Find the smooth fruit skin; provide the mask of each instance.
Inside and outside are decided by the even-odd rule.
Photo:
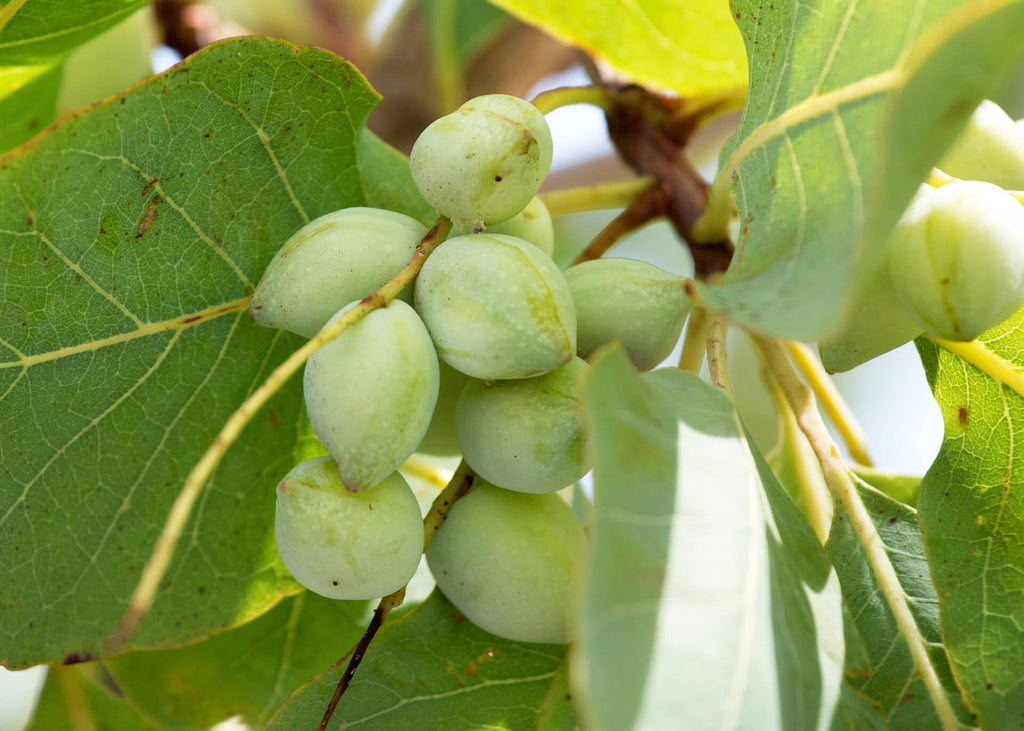
[[[254,291],[249,310],[250,317],[262,326],[288,330],[310,338],[345,304],[370,295],[394,277],[411,258],[417,246],[426,233],[426,228],[415,219],[393,211],[356,207],[333,212],[320,217],[299,229],[276,254]]]
[[[648,370],[657,366],[669,355],[679,339],[683,325],[692,303],[684,290],[685,279],[645,262],[621,258],[604,258],[575,265],[564,272],[570,287],[577,314],[577,354],[586,359],[602,346],[618,339],[638,370]]]
[[[465,387],[456,407],[456,429],[460,450],[470,467],[487,481],[506,489],[531,493],[552,492],[577,482],[590,468],[579,390],[589,365],[575,356],[569,363],[542,376],[522,380],[490,382],[474,380]]]
[[[532,104],[516,97],[498,94],[475,97],[453,112],[436,120],[421,133],[410,154],[410,169],[415,183],[421,194],[439,213],[452,219],[456,226],[500,223],[514,216],[525,208],[540,187],[550,168],[552,153],[550,132],[542,114]]]
[[[306,365],[304,376],[304,395],[309,418],[316,436],[336,461],[342,482],[351,491],[365,490],[378,483],[412,454],[426,432],[438,396],[439,374],[436,352],[424,325],[411,307],[396,299],[386,308],[373,311],[312,355]],[[352,303],[337,313],[332,322],[357,303]]]
[[[1010,190],[1024,189],[1024,130],[1018,125],[994,102],[985,99],[977,108],[970,118],[966,127],[938,164],[941,171],[958,178],[988,182]]]
[[[558,495],[526,495],[497,488],[477,478],[470,492],[452,506],[444,523],[429,544],[426,553],[429,566],[440,589],[456,608],[481,629],[502,637],[523,642],[566,643],[573,637],[569,622],[570,607],[585,546],[583,531],[568,505]]]
[[[439,356],[452,367],[475,378],[488,379],[527,378],[545,373],[569,361],[576,349],[576,316],[569,287],[557,265],[535,246],[510,236],[486,234],[458,236],[445,242],[426,261],[415,283],[415,305],[436,344]]]
[[[552,221],[549,211],[541,199],[535,196],[523,210],[508,220],[488,227],[487,233],[509,235],[532,243],[551,258],[554,248],[554,230]]]
[[[303,461],[288,473],[277,487],[275,537],[282,560],[293,577],[308,589],[328,598],[352,600],[377,598],[392,593],[406,584],[416,571],[423,546],[423,531],[418,504],[408,484],[398,472],[393,472],[372,489],[357,493],[346,490],[331,459],[324,457]]]
[[[993,184],[971,181],[954,181],[917,200],[908,210],[895,229],[887,253],[889,273],[896,292],[909,312],[930,335],[949,340],[971,340],[1012,315],[1024,302],[1024,207],[1005,191]]]
[[[456,404],[463,389],[471,378],[440,361],[440,384],[437,402],[426,433],[416,450],[419,453],[442,457],[454,456],[459,454],[455,425],[455,412]]]

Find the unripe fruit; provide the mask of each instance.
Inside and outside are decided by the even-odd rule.
[[[977,108],[970,118],[966,127],[937,165],[944,172],[958,178],[988,182],[1010,190],[1024,189],[1024,131],[994,102],[985,100]]]
[[[455,412],[456,404],[463,389],[471,378],[440,361],[440,384],[437,402],[426,433],[416,451],[425,454],[442,457],[453,456],[459,454],[455,425]]]
[[[279,553],[287,569],[303,586],[323,596],[336,599],[371,599],[392,593],[406,584],[416,571],[423,546],[423,531],[418,504],[409,486],[399,473],[393,472],[372,489],[357,493],[346,490],[331,459],[324,457],[303,461],[288,473],[277,488],[275,535]]]
[[[547,208],[540,198],[535,196],[523,210],[508,220],[488,227],[487,232],[493,234],[501,234],[513,236],[533,244],[550,257],[553,253],[554,247],[554,232],[552,220]]]
[[[1024,207],[1005,191],[993,184],[971,181],[954,181],[922,197],[909,208],[894,231],[887,253],[890,277],[898,296],[911,314],[930,335],[949,340],[971,340],[1012,315],[1024,302]]]
[[[552,492],[572,484],[582,477],[590,468],[580,400],[580,383],[589,367],[583,360],[577,357],[565,365],[537,378],[498,382],[471,381],[463,391],[456,408],[456,431],[461,453],[474,471],[490,482],[505,489],[533,493]]]
[[[638,369],[648,370],[657,366],[670,354],[680,336],[686,316],[692,304],[685,291],[685,279],[644,262],[620,258],[607,258],[582,263],[566,269],[565,276],[571,289],[577,315],[578,354],[585,359],[603,345],[618,339]]]
[[[429,544],[426,553],[429,566],[440,589],[461,613],[482,629],[508,639],[529,642],[565,643],[571,640],[569,613],[585,543],[582,529],[568,505],[557,494],[531,495],[507,491],[490,485],[478,478],[470,492],[452,506],[446,520]]]
[[[456,225],[500,223],[514,216],[526,207],[547,175],[551,163],[552,145],[549,129],[543,116],[533,105],[516,97],[496,94],[477,97],[468,101],[452,113],[438,119],[425,129],[415,143],[410,155],[410,169],[415,183],[421,194],[439,213],[452,219]]]
[[[453,238],[443,243],[424,264],[415,284],[415,304],[437,347],[438,355],[450,365],[465,374],[484,379],[524,378],[545,373],[568,361],[576,350],[576,319],[568,284],[554,262],[536,247],[519,239],[502,235],[480,234]]]
[[[344,305],[372,294],[397,274],[410,259],[427,229],[413,218],[392,211],[357,207],[343,209],[317,218],[297,231],[277,253],[265,272],[252,296],[249,312],[254,321],[264,326],[288,330],[310,338]]]
[[[304,393],[309,419],[318,438],[337,463],[341,480],[350,491],[363,490],[376,484],[393,471],[414,451],[426,432],[438,394],[439,374],[436,354],[426,329],[412,308],[400,301],[393,301],[388,307],[371,312],[312,355],[306,365],[304,377]],[[357,303],[353,303],[336,314],[331,323]]]

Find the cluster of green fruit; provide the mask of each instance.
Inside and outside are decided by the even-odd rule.
[[[483,629],[520,641],[563,642],[570,640],[568,605],[585,544],[583,529],[557,491],[578,481],[591,466],[578,396],[590,353],[607,342],[619,339],[640,369],[650,369],[666,358],[678,340],[689,305],[682,278],[635,260],[603,259],[560,271],[550,257],[554,239],[550,216],[536,194],[550,167],[552,147],[546,121],[535,107],[516,97],[493,95],[476,98],[426,128],[409,157],[413,179],[425,199],[453,224],[452,233],[427,259],[413,284],[388,306],[371,312],[312,355],[305,368],[304,395],[311,426],[330,456],[297,465],[278,486],[276,541],[285,566],[302,584],[319,594],[340,599],[379,598],[403,587],[416,570],[425,542],[417,501],[397,468],[414,452],[443,456],[461,454],[476,475],[471,490],[455,504],[427,548],[427,561],[439,587],[461,612]],[[393,278],[413,256],[427,229],[412,218],[390,211],[352,207],[318,218],[294,234],[273,259],[252,297],[250,315],[257,323],[310,337]]]

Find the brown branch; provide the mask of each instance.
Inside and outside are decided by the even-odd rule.
[[[638,197],[599,232],[575,260],[574,264],[597,259],[601,257],[626,235],[654,220],[667,214],[667,197],[664,190],[659,185],[655,185],[643,192]]]
[[[177,51],[180,56],[184,58],[197,51],[202,45],[199,39],[199,30],[195,25],[193,18],[195,14],[190,12],[188,0],[155,0],[153,7],[155,17],[159,26],[163,44]]]
[[[404,600],[406,586],[381,599],[365,632],[357,645],[338,661],[337,666],[351,654],[349,662],[337,685],[318,728],[318,731],[325,731],[343,695],[348,688],[370,644],[383,624],[391,610],[401,605]],[[424,519],[424,550],[443,523],[453,504],[467,493],[472,485],[473,473],[466,463],[462,460],[446,487],[435,499]]]
[[[708,187],[680,148],[700,122],[702,115],[696,114],[691,118],[680,116],[682,108],[677,100],[663,99],[637,86],[627,86],[613,92],[612,108],[606,115],[609,134],[621,157],[640,174],[655,176],[666,198],[666,214],[678,233],[687,244],[693,258],[697,277],[704,278],[727,269],[733,253],[733,244],[727,240],[708,243],[698,243],[691,234],[694,225],[706,207]]]

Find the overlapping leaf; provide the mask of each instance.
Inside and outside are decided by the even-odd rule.
[[[585,399],[595,447],[595,497],[591,563],[583,598],[581,640],[574,656],[573,674],[595,729],[648,728],[725,728],[802,729],[828,728],[839,694],[844,650],[838,581],[814,535],[745,434],[727,397],[697,378],[679,371],[656,371],[642,381],[618,350],[601,355],[593,364]]]
[[[9,0],[0,10],[0,152],[7,150],[39,131],[54,118],[59,87],[61,58],[69,51],[129,16],[134,11],[147,4],[150,0],[98,0],[87,3],[69,3],[58,0]]]
[[[373,609],[368,602],[340,602],[305,592],[280,603],[269,612],[250,623],[197,644],[177,649],[130,653],[107,661],[111,672],[127,699],[164,729],[196,729],[209,727],[233,717],[255,728],[261,728],[289,694],[335,660],[358,641]]]
[[[738,0],[732,4],[751,58],[750,94],[738,132],[722,151],[722,165],[713,191],[716,217],[726,215],[730,192],[735,195],[740,217],[738,248],[731,267],[720,286],[702,288],[702,296],[711,307],[723,310],[729,318],[760,331],[805,340],[818,340],[840,326],[855,287],[871,273],[887,233],[930,167],[961,129],[977,102],[1000,89],[1024,57],[1024,3],[1020,0],[814,0],[810,1]]]
[[[863,703],[862,712],[871,715],[879,728],[914,730],[928,728],[940,728],[941,724],[923,682],[914,667],[906,641],[900,631],[864,555],[863,550],[846,516],[840,511],[834,520],[826,548],[841,582],[847,620],[847,644],[846,675],[847,693],[856,695]],[[859,493],[873,521],[908,599],[908,605],[928,646],[931,659],[963,723],[971,720],[961,702],[943,649],[939,626],[938,601],[925,558],[923,540],[915,511],[858,480]]]
[[[525,21],[539,26],[567,44],[579,46],[636,82],[690,96],[733,90],[745,86],[747,78],[746,55],[726,0],[692,0],[682,3],[665,0],[570,0],[491,0]]]
[[[269,40],[239,39],[212,46],[166,73],[64,124],[0,160],[0,506],[0,662],[13,667],[96,656],[117,622],[182,480],[216,434],[225,419],[299,340],[254,326],[245,315],[249,292],[278,246],[306,220],[344,206],[370,204],[430,216],[413,188],[405,161],[361,128],[377,97],[354,68],[326,52]],[[272,536],[274,483],[291,465],[301,431],[299,382],[292,382],[249,426],[213,477],[193,517],[149,619],[133,639],[136,647],[167,646],[197,640],[251,619],[297,588],[278,561]]]
[[[513,642],[486,633],[470,623],[436,590],[426,601],[398,619],[385,625],[372,643],[353,682],[337,708],[330,729],[463,729],[467,728],[536,729],[540,731],[568,731],[576,727],[566,690],[565,647]],[[272,719],[267,729],[286,731],[298,728],[316,728],[344,668],[331,668],[293,695]]]
[[[942,635],[957,681],[982,727],[995,729],[1019,727],[1024,709],[1024,541],[1024,367],[1024,309],[1007,322],[980,337],[980,368],[923,339],[916,342],[946,427],[941,451],[922,482],[919,510],[931,576],[938,591]]]

